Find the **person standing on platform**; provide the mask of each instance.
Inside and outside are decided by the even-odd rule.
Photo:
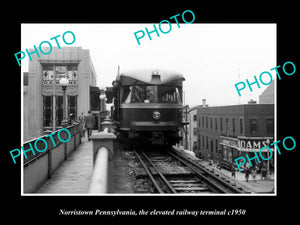
[[[80,129],[80,133],[81,137],[84,137],[85,135],[85,117],[82,111],[80,117],[79,115]]]
[[[94,128],[95,120],[94,116],[92,115],[90,110],[89,110],[87,115],[85,119],[85,127],[87,130],[88,137],[88,141],[90,141],[90,137],[92,133],[92,129]]]

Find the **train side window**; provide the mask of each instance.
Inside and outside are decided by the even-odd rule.
[[[175,90],[176,88],[176,92],[178,103],[179,103],[183,102],[181,100],[181,89],[180,89],[176,87]]]
[[[131,97],[131,87],[129,86],[125,86],[123,87],[122,87],[120,91],[121,99],[121,103],[130,103]]]

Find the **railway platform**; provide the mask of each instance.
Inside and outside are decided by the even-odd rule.
[[[36,193],[40,194],[81,194],[79,193],[86,194],[88,191],[88,186],[92,172],[93,168],[93,145],[92,141],[88,141],[87,137],[81,137],[81,143],[74,152],[70,155],[68,159],[64,161],[60,167],[55,171],[51,178],[46,181],[39,189]]]
[[[67,195],[88,194],[88,186],[92,175],[93,169],[93,141],[88,141],[88,137],[81,137],[81,143],[74,152],[70,155],[68,159],[62,163],[60,167],[56,170],[50,179],[49,179],[38,189],[37,194],[58,194]],[[133,193],[134,191],[131,186],[132,180],[133,179],[128,173],[128,166],[123,158],[126,158],[125,153],[120,151],[116,150],[113,159],[114,163],[113,186],[113,192],[121,194],[126,193]],[[93,130],[93,134],[97,131]]]

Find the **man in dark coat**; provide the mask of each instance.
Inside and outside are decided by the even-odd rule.
[[[90,137],[92,133],[92,129],[94,128],[95,120],[94,116],[91,113],[89,109],[87,116],[85,118],[85,128],[87,129],[88,137],[88,141],[90,141]]]
[[[250,171],[250,168],[246,167],[245,172],[245,178],[248,183]]]

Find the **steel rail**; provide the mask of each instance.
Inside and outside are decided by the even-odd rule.
[[[210,179],[201,173],[203,172],[199,171],[200,170],[192,166],[191,165],[189,162],[185,161],[178,156],[174,155],[170,152],[169,152],[171,156],[175,158],[190,169],[191,170],[206,183],[213,192],[217,193],[221,192],[222,193],[226,193],[226,192],[223,187],[222,187],[214,182]]]
[[[193,162],[183,157],[170,151],[167,152],[171,155],[171,156],[175,158],[191,169],[193,171],[201,178],[206,181],[209,185],[215,191],[225,193],[229,193],[227,192],[234,193],[243,193],[242,191],[226,182],[221,179],[214,174],[206,170],[200,166]],[[207,175],[209,176],[209,178],[204,175],[203,172]]]
[[[172,193],[177,193],[177,192],[174,188],[166,178],[161,172],[155,165],[151,159],[142,151],[141,153],[145,158],[151,165],[155,170],[163,181],[167,186]]]
[[[163,193],[164,193],[160,187],[159,186],[157,182],[154,178],[152,174],[148,168],[140,157],[138,153],[134,150],[133,151],[138,159],[139,161],[142,165],[149,177],[152,182],[157,190],[160,194]]]

